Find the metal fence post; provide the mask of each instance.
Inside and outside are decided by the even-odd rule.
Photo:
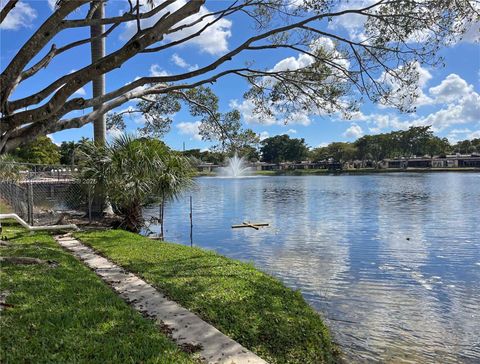
[[[92,202],[91,191],[91,187],[88,183],[87,186],[87,199],[88,199],[87,203],[88,209],[88,214],[89,222],[91,225],[92,221]]]
[[[28,219],[28,223],[32,226],[34,225],[33,212],[34,207],[33,190],[33,184],[30,180],[27,184],[27,209]]]

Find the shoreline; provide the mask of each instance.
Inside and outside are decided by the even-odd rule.
[[[252,176],[292,176],[315,175],[354,175],[377,174],[387,174],[391,173],[395,174],[404,173],[433,173],[448,172],[453,173],[455,172],[480,173],[480,168],[418,168],[396,169],[383,169],[366,168],[362,169],[352,169],[335,171],[324,169],[305,169],[283,170],[271,170],[253,171]],[[215,177],[218,175],[214,172],[197,172],[196,177]]]
[[[190,247],[182,244],[156,241],[140,235],[120,230],[79,232],[72,234],[84,244],[129,272],[137,275],[171,299],[197,315],[201,318],[269,363],[334,363],[341,362],[341,349],[334,341],[322,316],[305,300],[300,291],[289,288],[278,279],[262,271],[250,263],[227,257],[210,250],[198,247]]]

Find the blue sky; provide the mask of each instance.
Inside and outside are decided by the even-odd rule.
[[[478,23],[469,32],[464,40],[441,50],[440,54],[445,60],[445,67],[434,68],[418,65],[420,94],[416,114],[402,114],[394,109],[366,102],[352,120],[344,120],[340,117],[323,117],[316,115],[302,114],[286,125],[280,120],[269,120],[261,122],[252,112],[251,104],[243,100],[243,94],[248,88],[247,82],[231,75],[211,86],[219,97],[222,111],[227,111],[234,107],[241,111],[243,123],[263,137],[286,133],[294,137],[305,138],[308,145],[314,147],[334,141],[351,141],[363,135],[407,128],[411,125],[432,125],[437,135],[447,137],[452,141],[480,137],[480,44],[473,41],[479,37]],[[173,74],[207,64],[244,39],[246,32],[251,32],[251,28],[240,18],[234,17],[220,22],[207,34],[188,44],[160,54],[141,55],[127,62],[122,68],[107,75],[107,91],[122,86],[136,77],[166,73]],[[0,66],[2,71],[22,44],[51,12],[51,0],[32,1],[22,0],[0,28]],[[89,63],[89,46],[83,46],[57,58],[45,69],[19,86],[14,95],[15,98],[24,96],[47,85],[53,78],[81,68]],[[183,110],[175,115],[171,130],[165,137],[165,141],[174,148],[180,149],[185,142],[186,148],[208,148],[210,144],[201,140],[198,134],[198,121]],[[262,53],[254,52],[246,53],[232,62],[238,66],[249,60],[268,67],[273,67],[281,62],[289,64],[302,63],[301,56],[296,52],[276,51]],[[56,143],[66,140],[74,140],[92,136],[92,125],[87,125],[82,128],[63,131],[51,136]],[[355,36],[361,32],[363,24],[356,18],[339,20],[334,26],[338,32]],[[130,29],[124,24],[107,39],[107,52],[119,47],[129,34]],[[88,36],[88,29],[62,31],[53,41],[58,45]],[[126,7],[127,1],[111,1],[106,14],[116,15]],[[133,130],[142,123],[142,118],[126,118],[128,130]],[[90,85],[86,85],[75,95],[88,97],[91,93]],[[207,6],[210,11],[223,2],[207,1]],[[135,103],[128,103],[118,109],[123,110]],[[82,14],[72,14],[76,18]],[[3,6],[6,0],[0,0]],[[357,0],[364,3],[368,0]]]

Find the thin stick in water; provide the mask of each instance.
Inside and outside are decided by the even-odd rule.
[[[192,196],[190,196],[190,238],[191,246],[193,246],[193,218],[192,201]]]

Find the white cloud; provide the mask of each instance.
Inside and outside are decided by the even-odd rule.
[[[456,74],[451,73],[437,86],[429,88],[429,93],[434,97],[437,103],[447,103],[456,101],[467,96],[473,92],[473,86],[468,84],[466,81]]]
[[[467,139],[475,139],[480,138],[480,130],[477,130],[467,135]]]
[[[11,11],[0,25],[0,29],[7,30],[17,30],[23,27],[28,27],[32,26],[33,21],[37,18],[37,14],[36,10],[32,8],[29,4],[21,1],[19,1]],[[2,1],[1,4],[5,4],[7,3]]]
[[[343,133],[344,138],[345,137],[350,138],[355,138],[355,139],[360,137],[364,134],[362,128],[358,125],[354,123]]]
[[[469,25],[465,33],[463,34],[462,41],[471,43],[480,42],[480,22],[477,21]]]
[[[176,53],[174,53],[171,58],[171,61],[176,65],[181,68],[188,69],[188,71],[193,71],[198,69],[198,64],[192,65],[187,62],[181,57]]]
[[[432,125],[433,131],[441,131],[453,125],[470,123],[478,121],[480,118],[480,95],[474,92],[471,93],[471,94],[465,97],[458,102],[452,103],[443,108],[438,111],[427,116],[416,120],[413,124],[428,125]]]
[[[59,0],[48,0],[48,4],[52,11],[53,10],[54,10],[58,1]]]
[[[419,116],[416,114],[410,114],[406,117],[400,117],[399,115],[390,113],[374,113],[366,115],[360,112],[357,113],[350,119],[356,122],[365,122],[369,127],[369,132],[374,133],[379,133],[386,130],[404,130],[411,126],[424,126],[431,125],[434,132],[441,132],[457,125],[476,123],[480,126],[480,95],[475,91],[473,86],[469,84],[459,76],[455,74],[450,74],[436,86],[429,88],[427,97],[431,100],[430,105],[436,105],[440,108],[424,116]],[[467,128],[457,128],[449,131],[449,139],[453,139],[457,135],[462,133],[465,134],[472,132]]]
[[[449,132],[452,134],[462,134],[471,133],[471,130],[467,128],[463,128],[465,129],[454,129]]]
[[[324,37],[320,37],[311,42],[309,49],[310,53],[314,53],[320,49],[327,53],[328,58],[333,62],[347,70],[350,66],[350,63],[341,53],[337,51],[335,44],[330,38]],[[292,56],[284,59],[280,61],[273,67],[272,71],[277,72],[290,70],[290,71],[304,68],[313,64],[315,60],[314,57],[304,53],[299,53],[296,58]],[[337,68],[331,68],[335,75],[341,78],[344,76]],[[338,82],[338,77],[334,79]]]
[[[466,140],[470,140],[480,138],[480,130],[471,131],[470,129],[468,133],[458,132],[460,133],[455,132],[458,131],[469,130],[467,129],[462,129],[458,130],[454,129],[449,132],[447,136],[446,136],[450,143],[454,144],[460,141]]]
[[[168,72],[163,69],[157,64],[152,64],[150,68],[150,76],[155,77],[168,76],[169,74]]]
[[[228,40],[231,36],[232,21],[225,19],[221,19],[209,26],[198,36],[196,36],[184,44],[194,44],[199,47],[201,52],[217,55],[228,51]],[[198,22],[194,25],[177,32],[169,34],[165,36],[165,41],[169,42],[179,40],[202,30],[207,24],[211,23],[214,17],[207,17],[200,21],[198,20],[211,12],[203,5],[199,12],[187,18],[183,21],[177,24],[176,26]],[[177,0],[171,5],[151,18],[140,21],[142,29],[153,26],[158,20],[168,12],[172,13],[186,4],[187,0]],[[134,20],[125,24],[125,30],[120,38],[124,40],[130,39],[136,32],[138,26]],[[141,0],[140,3],[146,8],[146,0]],[[154,1],[159,4],[158,0]]]
[[[201,141],[203,139],[199,133],[199,128],[201,124],[200,120],[195,122],[182,122],[176,125],[177,129],[178,129],[180,134],[183,135],[187,135],[192,137],[193,139]]]
[[[271,111],[275,114],[272,116],[266,116],[259,113],[255,112],[255,107],[252,101],[249,100],[245,100],[240,103],[236,100],[231,100],[229,104],[230,108],[236,109],[240,112],[242,116],[244,121],[248,124],[276,125],[285,125],[285,121],[282,119],[282,115],[280,115],[273,110]],[[311,124],[311,120],[307,111],[303,112],[295,112],[289,115],[288,120],[288,124],[293,125],[300,125],[307,126]]]
[[[317,148],[322,148],[326,147],[331,143],[329,142],[322,142],[315,147]]]
[[[308,114],[308,112],[296,112],[292,114],[290,119],[289,119],[288,123],[292,125],[296,124],[300,125],[307,126],[311,124],[311,120]]]
[[[288,4],[288,7],[291,8],[295,8],[303,6],[305,4],[305,0],[290,0]]]
[[[448,132],[447,138],[450,142],[450,143],[454,144],[461,140],[470,139],[472,139],[480,137],[480,130],[474,131],[473,132],[468,128],[464,128],[462,129],[453,129]]]
[[[296,134],[297,132],[297,130],[295,129],[290,129],[286,132],[289,134]]]
[[[367,124],[374,125],[373,129],[378,133],[382,130],[387,129],[405,130],[411,125],[409,121],[402,121],[397,115],[387,114],[372,114],[368,116]]]
[[[272,70],[273,72],[286,71],[291,71],[301,69],[310,66],[314,62],[314,58],[311,55],[300,53],[297,58],[293,57],[289,57],[284,59],[280,61],[274,66]]]
[[[349,13],[338,17],[335,17],[331,23],[329,24],[329,28],[334,29],[341,27],[347,31],[349,35],[352,40],[361,41],[365,40],[364,28],[367,17],[356,13]],[[357,0],[353,2],[343,2],[337,10],[340,11],[350,9],[361,9],[373,4],[377,2],[377,0]]]
[[[383,72],[379,79],[377,81],[384,83],[391,88],[392,92],[390,96],[389,101],[395,105],[402,105],[405,107],[410,107],[414,106],[417,107],[425,105],[432,104],[433,100],[424,93],[423,89],[432,77],[431,73],[420,65],[420,63],[415,61],[415,62],[407,66],[412,68],[414,75],[418,76],[417,83],[405,88],[398,80],[398,79],[389,73]],[[401,74],[408,69],[403,66],[399,66],[395,71]],[[379,108],[387,108],[392,107],[392,105],[379,103]],[[414,101],[413,94],[418,95]]]
[[[348,120],[361,121],[367,121],[369,117],[362,113],[359,109],[358,111],[355,111],[350,114],[350,119]]]
[[[185,68],[189,67],[189,64],[182,58],[176,53],[172,55],[171,60],[178,66],[182,68]]]
[[[477,122],[480,120],[480,95],[474,91],[474,87],[468,83],[458,75],[451,73],[438,85],[429,89],[430,96],[432,96],[435,103],[446,105],[441,109],[424,117],[414,120],[413,124],[428,125],[432,125],[434,131],[441,131],[453,125]]]
[[[259,137],[261,141],[265,139],[269,138],[270,135],[268,131],[262,131],[259,135]]]
[[[86,94],[86,89],[85,91],[84,87],[79,88],[77,91],[75,91],[74,95],[83,96],[87,95]]]
[[[231,100],[229,104],[230,108],[236,109],[240,112],[242,116],[244,121],[248,124],[254,124],[273,125],[277,123],[277,120],[273,117],[266,117],[258,114],[253,111],[255,107],[252,101],[248,100],[245,100],[240,103],[236,100]]]

